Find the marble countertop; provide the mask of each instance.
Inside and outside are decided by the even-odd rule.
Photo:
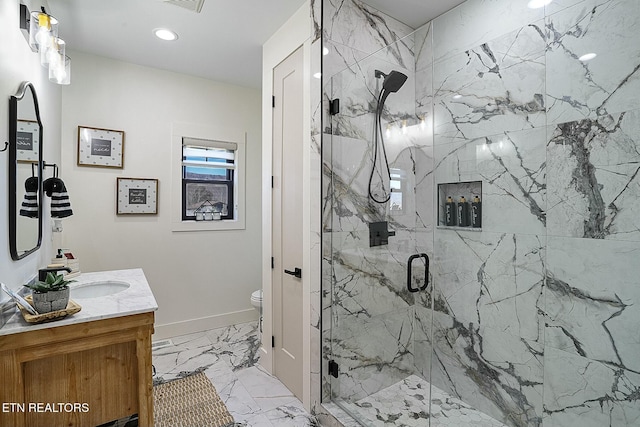
[[[16,312],[0,330],[0,336],[19,333],[33,330],[57,327],[111,318],[156,311],[158,306],[142,269],[134,269],[107,271],[101,272],[83,273],[74,278],[75,282],[70,285],[71,291],[70,298],[82,307],[81,311],[77,313],[60,320],[37,324],[31,324],[26,322],[16,306]],[[126,282],[130,284],[129,288],[116,294],[91,298],[74,298],[74,287],[93,282],[106,280]]]

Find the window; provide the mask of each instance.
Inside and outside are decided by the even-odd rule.
[[[171,229],[176,232],[229,230],[245,230],[246,206],[245,194],[246,190],[246,132],[239,129],[219,127],[203,124],[172,122],[171,169]],[[221,212],[220,220],[208,220],[213,218],[217,219],[217,214],[205,214],[201,219],[196,221],[197,209],[208,201],[205,205],[218,208]]]
[[[402,212],[404,208],[404,197],[405,177],[405,173],[400,169],[390,168],[390,187],[391,191],[390,198],[390,210],[395,213]]]
[[[236,180],[236,160],[237,144],[227,142],[204,140],[192,138],[183,138],[182,143],[182,220],[195,220],[198,212],[208,211],[220,212],[221,220],[235,220],[234,197],[234,184]]]

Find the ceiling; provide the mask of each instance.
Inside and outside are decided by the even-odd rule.
[[[304,0],[205,0],[200,13],[187,9],[199,0],[80,0],[48,0],[51,14],[59,20],[59,36],[65,40],[69,49],[93,54],[142,65],[196,76],[237,85],[257,88],[261,87],[262,63],[262,46],[287,20],[303,4]],[[413,27],[417,27],[462,2],[464,0],[365,0],[365,2]],[[178,34],[178,41],[167,42],[157,39],[151,31],[156,28],[169,28]],[[187,7],[176,6],[180,3]]]

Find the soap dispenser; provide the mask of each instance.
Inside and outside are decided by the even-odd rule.
[[[57,255],[51,260],[51,264],[49,265],[56,265],[67,266],[67,259],[63,253],[62,249],[58,249],[57,251]]]
[[[446,226],[455,226],[457,223],[456,218],[457,220],[456,211],[456,205],[451,196],[448,196],[445,205],[445,221],[444,221]]]
[[[471,226],[474,228],[481,228],[481,222],[482,210],[480,198],[478,196],[474,196],[473,200],[471,204]]]
[[[463,227],[468,227],[470,224],[469,205],[464,196],[461,196],[459,201],[457,205],[457,216],[458,226]]]

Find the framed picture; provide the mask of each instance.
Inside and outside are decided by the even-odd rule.
[[[116,211],[117,215],[134,214],[158,214],[158,179],[126,178],[117,178],[116,198],[117,202]]]
[[[94,128],[78,126],[78,143],[77,162],[78,166],[108,167],[113,168],[123,168],[124,156],[124,131]]]
[[[17,120],[16,148],[17,152],[17,162],[37,163],[39,159],[40,128],[37,121],[25,120]]]

